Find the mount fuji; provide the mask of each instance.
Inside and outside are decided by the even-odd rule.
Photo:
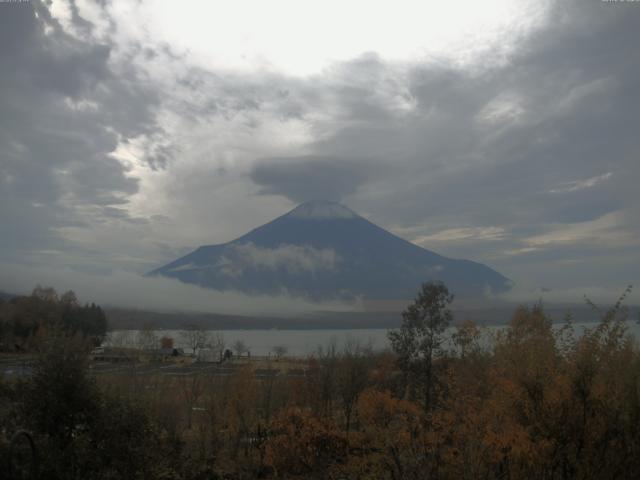
[[[444,282],[452,293],[464,297],[480,297],[488,292],[497,293],[507,290],[511,284],[507,278],[485,265],[467,260],[447,258],[413,244],[375,225],[337,202],[315,201],[306,203],[228,243],[199,247],[193,252],[147,274],[169,277],[185,282],[217,290],[236,290],[251,294],[277,294],[285,292],[293,295],[317,300],[362,297],[366,299],[409,299],[414,297],[422,282],[435,279]]]

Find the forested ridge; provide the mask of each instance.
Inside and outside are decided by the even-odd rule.
[[[60,295],[53,288],[37,286],[30,295],[22,296],[8,296],[4,299],[0,298],[0,350],[17,350],[26,351],[31,349],[33,341],[37,338],[37,334],[51,328],[58,328],[68,335],[81,334],[97,346],[101,343],[107,331],[107,319],[101,307],[93,303],[82,305],[73,291],[69,290]]]

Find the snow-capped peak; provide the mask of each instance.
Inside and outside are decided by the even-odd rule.
[[[289,213],[288,216],[299,219],[314,220],[345,219],[356,218],[358,215],[346,207],[336,202],[326,201],[312,201],[301,204]]]

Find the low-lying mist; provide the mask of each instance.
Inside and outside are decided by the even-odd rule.
[[[411,300],[369,301],[314,301],[292,296],[284,292],[277,296],[251,295],[236,291],[218,291],[187,284],[165,277],[145,277],[127,271],[114,271],[108,274],[81,272],[68,268],[36,267],[3,263],[0,267],[0,291],[17,294],[27,294],[38,284],[54,287],[59,292],[73,290],[83,302],[94,302],[104,306],[172,312],[213,313],[235,315],[290,317],[313,314],[319,312],[341,312],[392,311],[400,313]],[[532,285],[518,284],[507,293],[470,300],[458,297],[453,304],[456,308],[493,309],[504,304],[529,304],[540,301],[548,305],[584,305],[586,297],[593,302],[604,306],[614,304],[627,287],[627,285],[579,287],[560,289],[545,289]],[[625,298],[625,305],[640,305],[640,290],[635,289]]]
[[[585,297],[596,304],[609,305],[615,304],[618,299],[627,289],[628,285],[570,287],[559,289],[549,289],[524,283],[515,285],[511,290],[493,298],[512,303],[531,303],[539,300],[544,303],[553,304],[585,304]],[[640,305],[640,289],[632,289],[625,299],[625,304],[630,305]]]
[[[38,284],[54,287],[59,292],[73,290],[82,302],[93,302],[106,306],[167,311],[202,312],[241,315],[266,316],[270,315],[289,316],[308,314],[319,311],[356,311],[361,309],[361,303],[336,301],[316,302],[293,297],[284,292],[278,296],[250,295],[235,291],[217,291],[203,288],[164,277],[144,277],[130,272],[120,271],[104,274],[80,272],[67,268],[47,268],[0,264],[0,290],[10,293],[27,294]]]

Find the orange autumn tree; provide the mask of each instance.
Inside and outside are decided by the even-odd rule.
[[[240,446],[244,446],[243,452],[247,457],[249,445],[248,441],[255,433],[258,427],[258,410],[257,412],[258,387],[255,381],[253,369],[249,366],[242,366],[231,378],[229,385],[229,389],[226,400],[226,419],[228,427],[229,439],[233,446],[231,455],[234,459],[238,453]]]
[[[640,445],[640,431],[637,424],[640,419],[640,358],[636,344],[626,331],[626,316],[623,309],[615,307],[603,315],[599,324],[576,336],[571,325],[555,330],[539,304],[532,309],[518,308],[506,330],[497,335],[489,377],[490,391],[480,411],[480,426],[484,429],[485,463],[492,475],[513,478],[634,478],[639,474],[636,460]]]
[[[374,389],[367,389],[361,396],[358,402],[358,413],[362,426],[360,435],[351,437],[352,454],[349,459],[348,467],[344,471],[346,478],[391,479],[406,479],[443,478],[442,467],[451,451],[447,443],[450,439],[452,420],[447,412],[441,412],[425,414],[422,405],[413,401],[396,398],[386,391],[381,392]],[[431,417],[429,421],[425,421],[426,414]]]
[[[288,407],[279,413],[272,421],[270,427],[271,434],[265,445],[265,463],[272,468],[277,475],[291,474],[305,478],[309,475],[330,470],[333,466],[344,462],[347,446],[345,433],[330,419],[318,417],[308,410],[295,407]]]

